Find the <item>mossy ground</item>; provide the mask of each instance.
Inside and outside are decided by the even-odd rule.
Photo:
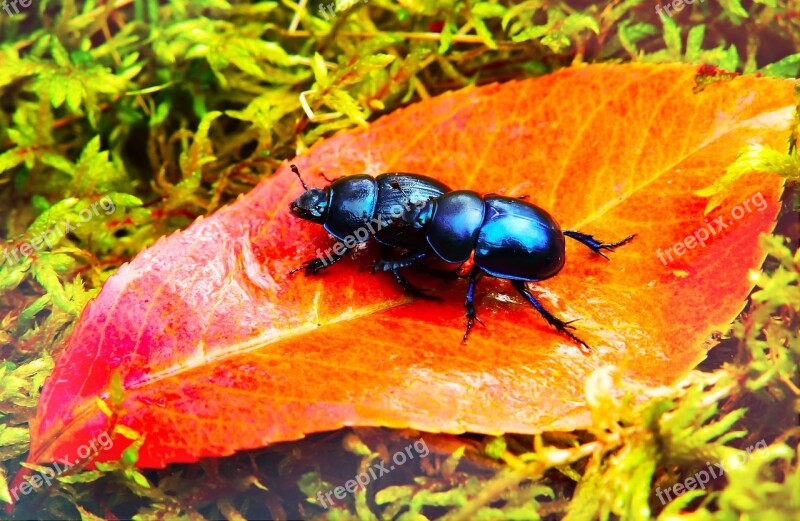
[[[228,2],[224,0],[133,0],[14,3],[0,13],[0,233],[5,250],[23,253],[0,264],[0,458],[0,499],[11,500],[7,481],[20,467],[28,447],[27,421],[34,414],[41,386],[82,308],[117,268],[159,238],[226,204],[324,135],[360,125],[409,102],[464,86],[540,75],[575,63],[605,61],[683,61],[712,64],[733,71],[792,78],[800,69],[798,8],[789,1],[700,0],[669,16],[657,16],[654,3],[642,0],[549,2],[373,0],[342,2]],[[762,239],[771,254],[746,310],[700,368],[640,407],[613,399],[607,391],[614,374],[598,374],[587,386],[596,419],[586,432],[504,437],[424,437],[434,452],[327,510],[316,503],[315,493],[344,483],[376,461],[418,439],[418,433],[360,428],[321,435],[223,459],[139,473],[130,466],[136,455],[102,470],[64,475],[44,493],[22,496],[10,518],[255,519],[259,518],[418,519],[446,516],[453,519],[797,519],[800,514],[800,472],[798,464],[798,226],[793,187],[800,176],[796,148],[779,151],[751,150],[729,172],[759,169],[784,175],[790,184],[776,234]],[[662,504],[659,493],[752,446],[768,448],[705,485]],[[88,211],[94,216],[77,229],[44,238],[52,223],[77,222]],[[111,215],[98,210],[106,197],[119,209]]]

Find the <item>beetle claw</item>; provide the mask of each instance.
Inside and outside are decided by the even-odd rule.
[[[570,329],[574,330],[577,329],[573,326],[571,326],[571,324],[580,320],[580,318],[578,318],[565,322],[563,322],[563,326],[566,330],[567,328]]]
[[[466,330],[462,339],[462,344],[466,346],[468,336],[476,321],[482,326],[486,329],[488,329],[484,322],[474,314],[471,316],[467,313],[467,325]]]
[[[571,339],[578,344],[584,354],[591,354],[592,350],[590,346],[585,342],[569,331],[569,329],[575,329],[574,327],[567,325],[570,323],[564,323],[562,327],[559,327],[559,325],[555,325],[555,328],[561,333],[567,336]]]
[[[638,235],[634,233],[630,235],[622,240],[614,243],[605,244],[601,245],[601,248],[607,249],[611,251],[615,248],[626,244],[636,237]]]
[[[488,329],[485,324],[477,315],[474,303],[471,297],[468,297],[467,301],[465,302],[465,306],[468,311],[464,314],[467,318],[467,324],[465,332],[462,340],[462,344],[466,344],[468,336],[474,325],[476,321],[482,325],[486,329]]]
[[[548,311],[548,315],[543,314],[544,317],[550,325],[554,327],[558,332],[568,337],[576,343],[577,343],[581,350],[585,354],[591,354],[592,350],[590,346],[570,331],[571,330],[576,330],[576,327],[569,325],[581,319],[575,319],[565,322],[562,321],[552,315]]]
[[[302,265],[290,271],[289,274],[290,276],[294,274],[299,271],[305,271],[305,275],[308,276],[314,275],[320,271],[328,267],[328,263],[323,260],[319,258],[315,258],[304,262],[303,261]]]
[[[620,241],[612,243],[605,243],[595,238],[591,235],[579,232],[566,230],[568,231],[564,231],[564,235],[580,242],[605,259],[610,260],[608,256],[600,250],[605,250],[612,252],[618,247],[626,244],[632,240],[638,234],[633,234]]]
[[[306,261],[298,267],[294,269],[289,272],[289,276],[291,276],[300,271],[306,270],[306,275],[308,275],[308,266],[307,266],[309,261]]]
[[[578,344],[584,354],[591,354],[591,347],[575,335],[570,330],[576,329],[570,324],[579,319],[576,319],[566,322],[561,320],[548,311],[533,295],[526,287],[524,281],[512,281],[512,284],[517,290],[539,313],[547,322],[551,326],[555,328],[560,333],[566,336]]]
[[[328,266],[323,260],[318,258],[305,262],[305,273],[307,276],[314,275]]]
[[[599,250],[604,249],[610,252],[614,252],[617,247],[624,245],[631,241],[638,234],[633,234],[620,241],[612,243],[600,243],[594,251],[603,257],[607,260],[610,260],[608,256]]]

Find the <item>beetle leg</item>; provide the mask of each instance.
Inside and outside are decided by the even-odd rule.
[[[591,353],[591,348],[582,340],[568,330],[575,328],[569,324],[574,321],[566,322],[559,319],[542,306],[534,296],[530,292],[525,285],[525,281],[517,280],[511,280],[512,284],[519,293],[528,300],[531,304],[542,316],[546,321],[558,331],[562,333],[580,345],[584,353]]]
[[[412,253],[395,260],[389,260],[383,259],[377,262],[373,267],[373,273],[390,271],[413,266],[429,256],[429,252],[424,251],[422,252]]]
[[[385,244],[380,243],[380,260],[375,264],[371,266],[366,265],[359,268],[359,271],[371,271],[374,275],[378,270],[377,265],[388,261],[384,260],[391,258],[394,254],[396,250],[392,247]],[[389,269],[379,270],[382,271],[390,271]]]
[[[474,292],[478,279],[483,272],[477,267],[473,267],[469,275],[469,285],[466,296],[465,303],[467,322],[466,330],[462,340],[462,344],[466,344],[468,336],[473,326],[475,321],[486,327],[484,323],[477,317],[474,302]]]
[[[428,300],[442,301],[439,297],[435,297],[427,294],[424,289],[419,288],[414,285],[399,272],[400,269],[413,266],[429,256],[429,252],[424,251],[409,254],[396,260],[381,259],[374,265],[372,270],[373,274],[379,272],[391,272],[397,281],[406,292],[416,297]]]
[[[329,258],[325,259],[321,257],[316,257],[305,262],[299,267],[289,272],[289,276],[299,271],[305,270],[305,275],[308,276],[313,275],[324,269],[329,267],[342,259],[351,250],[345,250],[342,254],[338,254],[335,252],[329,252]]]
[[[612,243],[604,243],[601,241],[596,239],[591,235],[575,231],[564,231],[564,235],[580,242],[588,247],[596,253],[608,260],[610,260],[601,250],[615,251],[614,249],[627,243],[633,239],[637,234],[633,234],[620,241]]]
[[[459,271],[464,263],[459,264],[454,270],[433,268],[420,263],[430,256],[430,252],[422,252],[420,253],[414,253],[409,256],[402,257],[393,263],[395,268],[401,268],[412,267],[417,270],[445,280],[454,280],[460,278],[467,278],[467,275],[459,275]],[[381,244],[381,254],[382,260],[375,264],[372,268],[373,273],[380,271],[391,271],[392,261],[386,260],[394,253],[394,248]],[[413,263],[409,264],[408,261],[416,259]],[[370,269],[366,266],[364,269]],[[397,265],[401,263],[404,265]]]
[[[426,300],[437,301],[441,301],[441,298],[424,293],[427,291],[414,285],[400,273],[398,268],[390,270],[399,284],[400,284],[405,291],[415,297]]]

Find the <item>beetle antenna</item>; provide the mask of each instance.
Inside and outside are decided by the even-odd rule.
[[[291,169],[296,175],[299,179],[305,191],[309,191],[308,187],[302,178],[300,173],[296,165],[292,164]]]

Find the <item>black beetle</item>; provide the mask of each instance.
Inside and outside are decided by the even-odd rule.
[[[309,276],[342,259],[347,251],[373,237],[385,246],[384,257],[373,268],[373,272],[390,271],[405,290],[423,298],[434,299],[413,285],[400,273],[400,269],[418,265],[427,259],[440,259],[451,264],[462,264],[474,254],[474,265],[470,272],[465,304],[467,323],[463,341],[467,338],[477,318],[474,303],[474,291],[479,277],[484,274],[510,281],[517,291],[556,329],[587,349],[588,345],[570,331],[574,327],[551,314],[528,290],[525,283],[544,280],[554,276],[562,269],[565,261],[565,236],[578,241],[608,260],[602,250],[612,251],[634,239],[635,233],[615,243],[605,243],[589,235],[574,231],[563,231],[549,213],[522,199],[491,194],[483,196],[470,190],[453,191],[439,181],[423,175],[403,173],[385,173],[374,178],[366,175],[352,175],[337,179],[324,189],[309,189],[303,181],[296,166],[290,165],[306,191],[290,205],[291,212],[298,217],[320,224],[339,241],[327,260],[321,255],[304,263],[302,268]],[[386,258],[394,248],[405,252],[397,259]]]

